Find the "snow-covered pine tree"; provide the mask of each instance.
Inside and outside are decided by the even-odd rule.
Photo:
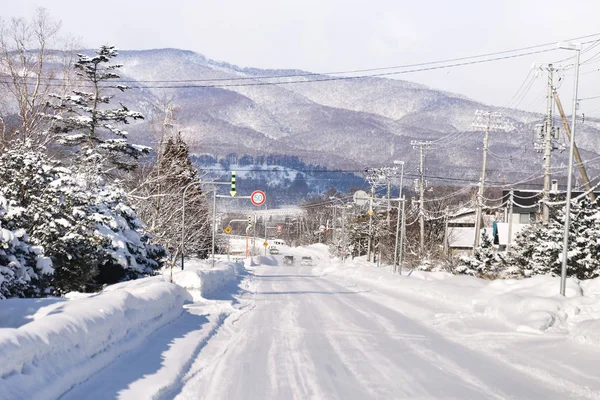
[[[136,213],[127,202],[124,193],[117,188],[107,185],[97,192],[95,198],[95,204],[90,208],[91,218],[96,221],[94,236],[104,244],[99,251],[99,259],[98,274],[94,277],[97,285],[114,283],[124,280],[135,279],[145,275],[152,275],[154,271],[160,268],[162,260],[166,257],[166,252],[163,246],[150,244],[150,235],[146,233],[143,225]]]
[[[552,219],[547,226],[541,223],[534,223],[522,229],[517,235],[515,239],[515,244],[509,256],[509,264],[518,267],[524,277],[529,277],[537,275],[554,274],[560,270],[560,260],[559,256],[562,246],[562,236],[561,227]]]
[[[454,273],[490,278],[496,277],[498,273],[503,260],[498,254],[493,251],[493,244],[489,236],[485,233],[485,229],[482,238],[480,247],[474,251],[472,255],[464,255],[459,258],[459,263],[454,270]]]
[[[28,233],[30,243],[37,246],[50,258],[54,270],[50,281],[54,294],[63,294],[70,291],[86,291],[98,289],[102,284],[149,274],[159,267],[159,261],[165,255],[162,247],[149,244],[149,238],[132,208],[128,205],[121,190],[107,184],[87,182],[84,175],[74,173],[40,151],[25,146],[8,151],[0,157],[0,193],[14,208],[2,217],[2,226],[12,231]]]
[[[600,207],[598,201],[593,203],[586,197],[573,203],[572,208],[572,219],[570,227],[569,247],[567,263],[567,271],[569,276],[575,276],[579,279],[591,279],[600,276]],[[563,208],[557,218],[560,222],[564,221],[564,209]],[[560,236],[562,241],[562,233]]]
[[[119,75],[114,71],[122,65],[109,63],[118,53],[114,46],[101,46],[94,57],[78,53],[78,60],[74,66],[83,83],[81,88],[90,88],[92,91],[76,90],[70,95],[63,96],[55,94],[50,95],[57,100],[57,104],[48,104],[58,112],[50,117],[53,123],[49,131],[57,135],[61,144],[76,147],[80,165],[84,165],[94,173],[106,173],[114,168],[129,171],[136,167],[138,158],[150,152],[149,147],[128,143],[128,133],[114,124],[128,124],[130,119],[136,120],[145,118],[139,112],[131,111],[122,103],[120,108],[109,108],[108,106],[113,96],[104,94],[107,89],[127,90],[128,86],[117,84],[110,84],[111,80],[120,79]]]
[[[548,225],[534,224],[523,229],[516,237],[514,249],[510,256],[509,263],[518,266],[526,277],[543,274],[560,275],[562,263],[562,255],[564,232],[564,207],[552,207]],[[600,209],[597,202],[592,203],[585,198],[578,201],[573,201],[571,207],[571,220],[569,234],[569,244],[567,264],[567,275],[576,277],[580,279],[588,279],[600,276]]]
[[[131,191],[138,214],[142,220],[146,221],[149,231],[153,237],[152,242],[164,244],[174,257],[180,251],[183,191],[191,182],[198,182],[202,179],[197,169],[189,159],[189,149],[181,135],[177,134],[166,141],[164,148],[156,164],[145,176],[141,176],[139,181]],[[207,257],[211,248],[211,221],[208,210],[207,194],[200,185],[191,185],[186,192],[186,230],[186,254],[194,253],[203,258]]]
[[[25,145],[11,150],[0,156],[0,195],[4,196],[13,206],[14,210],[4,216],[4,223],[9,229],[26,231],[29,235],[31,243],[43,249],[45,254],[51,259],[54,270],[51,278],[53,289],[57,294],[75,290],[83,291],[97,273],[98,257],[98,249],[101,244],[92,234],[94,221],[89,218],[88,208],[94,198],[79,181],[74,179],[70,170],[61,166],[42,152]]]
[[[47,286],[48,276],[52,274],[53,270],[51,261],[43,253],[43,249],[38,246],[32,246],[29,242],[24,229],[11,230],[4,227],[6,218],[21,212],[19,208],[12,207],[4,196],[0,195],[0,300],[12,297],[37,297],[43,295]]]

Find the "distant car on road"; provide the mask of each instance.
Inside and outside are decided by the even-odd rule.
[[[279,254],[279,249],[277,247],[273,246],[269,246],[269,254],[275,255],[273,254]]]
[[[309,265],[309,266],[313,264],[313,261],[311,256],[303,256],[301,259],[301,265]]]
[[[294,257],[291,255],[285,255],[284,258],[284,264],[287,265],[293,265],[294,263]]]

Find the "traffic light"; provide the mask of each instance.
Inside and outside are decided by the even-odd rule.
[[[248,226],[251,227],[252,225],[252,216],[248,216]]]
[[[230,195],[233,197],[235,197],[237,193],[236,186],[236,173],[237,172],[233,171],[231,173],[231,184]]]

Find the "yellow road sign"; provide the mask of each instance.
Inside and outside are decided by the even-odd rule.
[[[233,229],[229,226],[228,225],[225,229],[224,227],[224,231],[226,234],[230,234],[232,230]]]
[[[267,247],[268,246],[268,242],[266,240],[263,244],[264,247]]]

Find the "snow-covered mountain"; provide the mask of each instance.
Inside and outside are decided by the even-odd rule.
[[[489,179],[500,181],[513,181],[542,171],[542,155],[533,149],[534,125],[543,121],[543,115],[511,109],[502,109],[476,102],[461,95],[436,90],[422,85],[396,79],[372,78],[310,82],[305,81],[327,78],[322,75],[284,77],[277,80],[288,84],[240,86],[275,81],[261,77],[309,74],[303,71],[244,68],[211,60],[197,53],[174,49],[121,51],[118,61],[124,65],[120,71],[133,87],[144,87],[128,91],[126,96],[130,106],[152,116],[162,99],[172,97],[178,109],[175,124],[190,144],[193,152],[200,155],[224,156],[231,153],[252,156],[269,154],[296,155],[306,162],[336,168],[363,168],[367,166],[389,165],[394,160],[404,160],[415,170],[418,153],[410,144],[411,140],[429,140],[433,142],[425,164],[428,175],[477,180],[480,173],[482,134],[472,131],[471,125],[477,110],[501,111],[513,131],[507,132],[493,132],[490,136]],[[600,121],[587,120],[579,129],[578,140],[584,159],[595,157],[600,146]],[[554,167],[566,164],[566,152],[553,152]],[[150,141],[141,125],[132,130],[139,140]]]

